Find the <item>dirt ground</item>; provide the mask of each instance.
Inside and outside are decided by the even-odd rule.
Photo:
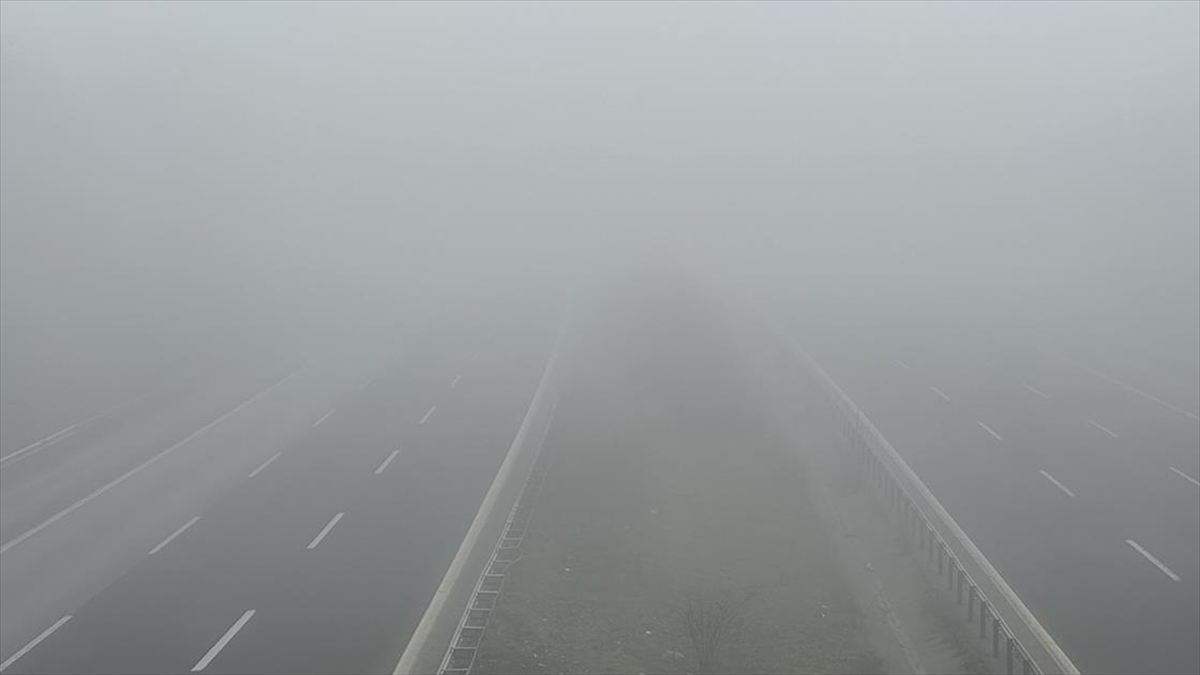
[[[576,325],[570,380],[545,447],[552,457],[517,564],[510,568],[473,669],[475,673],[663,673],[686,672],[772,673],[793,672],[836,673],[925,672],[924,664],[950,672],[976,670],[957,645],[951,624],[940,619],[923,594],[927,591],[882,520],[874,519],[875,540],[867,547],[845,532],[868,533],[869,502],[854,497],[848,522],[839,511],[850,490],[831,490],[829,458],[798,451],[798,443],[832,443],[828,435],[796,433],[809,424],[797,416],[781,420],[778,383],[763,377],[761,348],[715,301],[691,288],[669,281],[612,296]],[[708,633],[688,630],[704,619]]]

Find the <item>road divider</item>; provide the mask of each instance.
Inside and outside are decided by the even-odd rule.
[[[461,544],[394,669],[395,674],[439,672],[452,649],[474,649],[456,643],[461,627],[482,577],[487,572],[498,543],[508,531],[509,518],[524,491],[552,422],[559,395],[567,370],[566,344],[570,317],[569,311],[562,322],[554,345],[523,421]]]
[[[990,624],[993,657],[999,659],[1003,651],[1007,673],[1014,673],[1019,665],[1022,672],[1078,674],[1079,670],[1006,581],[873,423],[803,348],[775,326],[774,331],[796,356],[809,375],[826,394],[835,415],[842,422],[845,442],[860,460],[863,471],[880,496],[895,510],[900,525],[927,555],[931,565],[936,561],[937,574],[945,576],[948,591],[955,593],[959,604],[966,598],[966,621],[971,623],[977,620],[980,639],[985,639]],[[1000,436],[979,421],[981,426],[998,440]]]

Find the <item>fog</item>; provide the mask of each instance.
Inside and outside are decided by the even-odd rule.
[[[770,598],[788,628],[769,663],[749,640],[735,671],[794,670],[801,636],[861,625],[852,593],[888,593],[918,649],[958,650],[931,626],[915,574],[849,486],[816,505],[783,447],[812,451],[814,473],[842,471],[848,434],[866,432],[827,411],[843,390],[877,427],[1084,671],[1194,672],[1200,662],[1200,520],[1200,4],[1193,2],[734,3],[0,2],[0,550],[0,671],[174,671],[391,672],[446,571],[473,535],[497,539],[528,475],[543,476],[560,526],[541,531],[545,576],[513,583],[554,610],[512,636],[599,618],[637,585],[668,603],[677,558],[700,568],[728,553],[749,582],[788,587]],[[599,622],[660,661],[610,661],[520,651],[568,640],[509,641],[511,664],[651,673],[681,670],[669,630],[638,620]],[[916,670],[907,652],[840,636],[817,640],[816,670]],[[599,560],[621,574],[590,602],[547,595]],[[847,509],[865,552],[828,533],[830,509]],[[838,387],[800,389],[819,380],[794,345],[809,349]],[[544,472],[543,442],[572,473]]]
[[[227,344],[294,341],[314,332],[368,331],[403,325],[416,309],[559,287],[633,267],[677,267],[766,296],[886,308],[949,295],[970,305],[1032,307],[1071,326],[1102,326],[1170,350],[1190,369],[1197,366],[1200,271],[1200,57],[1195,3],[608,5],[594,4],[36,3],[3,4],[2,309],[5,418],[93,381]]]

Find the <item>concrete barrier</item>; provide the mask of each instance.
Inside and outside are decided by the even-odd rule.
[[[561,324],[553,349],[525,417],[456,554],[393,671],[395,675],[415,673],[437,673],[447,669],[452,643],[461,636],[462,625],[497,549],[501,548],[513,514],[524,490],[552,421],[560,387],[567,369],[566,345],[570,314]]]

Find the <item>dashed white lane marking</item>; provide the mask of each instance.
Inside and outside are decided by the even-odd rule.
[[[1172,580],[1177,582],[1181,580],[1179,576],[1175,574],[1172,570],[1136,542],[1127,538],[1126,543],[1137,551],[1157,567]]]
[[[381,475],[387,467],[393,460],[398,454],[399,450],[393,450],[388,456],[374,472],[375,475]]]
[[[896,360],[895,363],[903,369],[906,370],[910,370],[909,366],[904,362],[900,360]]]
[[[148,555],[153,555],[160,551],[174,539],[177,537],[199,520],[199,516],[195,516],[148,552]]]
[[[1174,467],[1169,467],[1169,470],[1173,472],[1186,480],[1196,486],[1200,488],[1200,481]]]
[[[1112,438],[1118,438],[1117,434],[1108,429],[1094,420],[1088,419],[1089,424],[1100,430]]]
[[[200,672],[211,662],[255,614],[255,610],[251,609],[246,611],[227,631],[192,668],[190,672]]]
[[[48,637],[55,631],[73,617],[70,614],[60,619],[0,664],[0,672],[2,672]]]
[[[155,455],[66,508],[29,530],[0,546],[0,555],[18,544],[31,537],[113,488],[140,472],[160,459],[186,444],[204,432],[227,419],[295,376],[301,370],[297,370],[210,422],[173,445]]]
[[[418,425],[424,425],[426,422],[432,415],[436,409],[436,406],[432,406],[423,416],[418,423]]]
[[[79,424],[73,424],[44,438],[0,458],[0,467],[5,463],[14,462],[25,457],[31,456],[43,449],[50,447],[71,436]]]
[[[333,517],[312,541],[308,544],[307,549],[314,549],[325,537],[340,520],[344,516],[344,512],[339,512]]]
[[[332,408],[320,418],[313,423],[312,427],[314,428],[318,427],[328,419],[336,410],[336,406]]]
[[[1048,400],[1049,396],[1045,393],[1035,387],[1028,384],[1023,384],[1024,388],[1032,392],[1042,398]]]
[[[451,383],[449,388],[454,389],[462,377],[460,373],[458,376],[457,374]]]
[[[996,432],[989,427],[981,421],[977,421],[977,424],[991,435],[994,439],[998,441],[1002,441],[1002,437]]]
[[[931,386],[930,389],[936,394],[944,400],[944,401],[949,402],[950,398],[936,386]]]
[[[1050,474],[1043,470],[1039,470],[1039,473],[1052,483],[1068,496],[1075,497],[1076,495],[1064,485]]]
[[[277,452],[254,470],[248,475],[248,478],[253,478],[268,467],[272,463],[281,456],[282,452]]]
[[[359,391],[361,392],[367,390],[373,383],[376,379],[378,375],[374,375],[370,377],[359,386]]]

